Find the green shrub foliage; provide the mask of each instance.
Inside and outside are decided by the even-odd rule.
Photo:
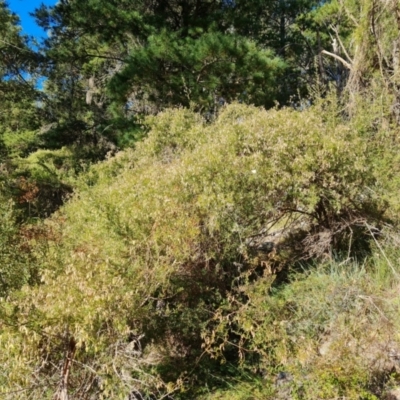
[[[266,301],[277,269],[286,269],[296,261],[339,256],[356,257],[368,228],[383,219],[384,205],[374,191],[377,179],[371,160],[374,145],[350,123],[341,122],[333,110],[323,113],[324,104],[298,111],[287,109],[268,111],[235,103],[225,108],[215,123],[206,124],[199,115],[184,109],[169,110],[151,118],[149,136],[133,150],[124,152],[92,168],[81,178],[74,198],[45,223],[48,231],[46,243],[37,246],[41,285],[26,287],[4,304],[0,339],[1,391],[14,391],[13,398],[25,398],[24,392],[14,392],[28,387],[33,396],[46,398],[68,392],[77,398],[85,391],[99,398],[122,398],[135,391],[161,397],[167,394],[184,396],[184,391],[200,369],[215,357],[234,362],[247,359],[242,345],[265,358],[273,342],[260,343],[259,335],[268,332],[273,321],[260,315],[253,318],[251,305],[254,291],[260,296],[256,303]],[[278,228],[287,228],[290,236],[284,248],[263,261],[251,255],[248,239]],[[252,318],[263,326],[259,332],[253,332]],[[255,311],[269,315],[268,306],[264,304]],[[277,365],[283,360],[275,355],[275,360]],[[253,334],[253,347],[247,343]]]
[[[34,262],[34,256],[31,245],[28,243],[32,237],[41,238],[40,228],[36,229],[26,226],[19,227],[16,222],[17,218],[17,214],[15,210],[14,204],[5,197],[0,195],[0,297],[5,298],[12,291],[20,288],[27,283],[34,283],[37,276],[37,268]]]

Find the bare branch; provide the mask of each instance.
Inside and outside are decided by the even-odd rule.
[[[96,58],[105,59],[122,62],[122,63],[126,63],[127,62],[126,59],[123,59],[119,57],[111,56],[107,56],[98,54],[94,54],[88,53],[86,51],[85,56],[90,57]]]
[[[325,50],[322,50],[321,53],[327,55],[328,55],[334,58],[339,61],[347,68],[352,71],[353,69],[352,65],[341,57],[333,53],[329,52]]]
[[[337,27],[335,27],[332,25],[331,24],[331,28],[333,31],[334,32],[339,44],[347,59],[352,65],[353,61],[347,51],[347,50],[344,45],[339,36]]]

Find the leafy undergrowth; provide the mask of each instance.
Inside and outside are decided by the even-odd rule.
[[[240,371],[231,379],[221,376],[214,381],[214,390],[200,396],[201,399],[235,399],[239,400],[278,399],[381,399],[389,389],[398,383],[400,370],[398,360],[400,355],[399,318],[400,308],[399,295],[400,285],[398,268],[393,269],[383,253],[376,251],[366,264],[344,263],[330,263],[312,267],[302,273],[295,272],[286,284],[273,287],[268,294],[262,295],[265,288],[262,280],[245,289],[250,299],[228,323],[235,326],[246,339],[242,344],[242,349],[248,361],[243,363]]]
[[[325,103],[299,112],[287,109],[266,111],[236,104],[227,107],[213,124],[205,124],[199,115],[187,110],[170,110],[151,119],[149,137],[135,147],[95,166],[81,177],[74,196],[62,209],[44,222],[42,239],[29,243],[38,283],[5,293],[1,302],[0,349],[0,386],[3,398],[38,399],[63,398],[82,399],[152,398],[193,399],[274,399],[278,398],[321,399],[376,399],[397,380],[398,323],[398,293],[396,235],[396,185],[388,174],[398,169],[394,143],[386,152],[380,134],[367,119],[344,121],[332,105]],[[273,252],[255,255],[248,238],[264,238],[278,229],[290,232]]]

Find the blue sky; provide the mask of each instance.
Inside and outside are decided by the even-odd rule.
[[[30,12],[32,12],[42,4],[49,5],[55,5],[58,0],[6,0],[6,2],[9,6],[9,9],[18,15],[20,19],[23,33],[39,38],[46,36],[46,32],[36,25],[34,18],[29,15]]]

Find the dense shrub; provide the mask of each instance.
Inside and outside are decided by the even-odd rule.
[[[6,314],[11,323],[3,326],[1,345],[8,361],[2,375],[2,391],[31,387],[37,397],[48,398],[67,389],[77,396],[85,390],[103,398],[116,398],[132,392],[173,393],[183,389],[209,354],[218,357],[246,360],[242,345],[266,359],[267,369],[282,362],[282,355],[266,356],[271,351],[280,351],[284,333],[276,331],[273,315],[283,313],[279,297],[270,301],[268,294],[274,278],[267,266],[273,262],[286,269],[295,261],[338,256],[351,257],[370,248],[365,237],[372,227],[377,231],[384,215],[385,204],[375,190],[377,178],[372,161],[374,146],[353,126],[335,117],[322,117],[320,105],[299,112],[289,109],[267,111],[236,104],[227,107],[213,124],[204,124],[199,116],[187,110],[166,111],[153,119],[148,138],[136,147],[92,168],[80,181],[75,197],[46,223],[51,233],[39,261],[42,286],[23,289],[8,304]],[[278,228],[296,229],[288,242],[289,250],[260,262],[249,255],[247,239]],[[259,339],[268,332],[272,341]],[[262,327],[253,331],[253,320]]]
[[[36,229],[26,226],[19,226],[17,223],[17,214],[13,202],[5,197],[0,191],[0,298],[6,298],[10,292],[20,288],[28,283],[34,283],[37,279],[37,266],[34,261],[34,256],[29,241],[33,236],[41,237],[40,233],[40,229]]]

